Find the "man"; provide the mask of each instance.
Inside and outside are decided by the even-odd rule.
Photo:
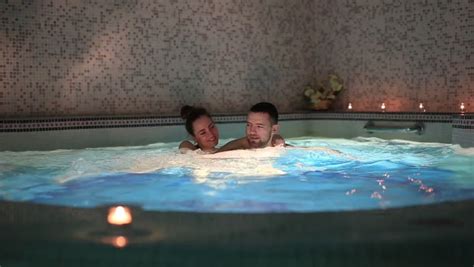
[[[279,129],[278,120],[278,112],[276,108],[273,104],[266,102],[261,102],[252,106],[247,116],[246,136],[242,138],[234,140],[221,147],[217,152],[220,152],[239,149],[249,149],[264,148],[270,146],[274,146],[285,145],[283,138],[277,134]]]

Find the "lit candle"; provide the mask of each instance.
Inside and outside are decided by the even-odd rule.
[[[465,108],[465,106],[463,102],[462,102],[460,106],[461,113],[462,112],[464,112]]]
[[[425,111],[424,106],[422,102],[421,103],[420,101],[419,106],[420,111],[425,112],[426,110]]]
[[[386,106],[384,102],[381,104],[381,108],[384,113]]]
[[[348,110],[352,110],[352,104],[350,103],[348,103],[348,107],[347,108]]]
[[[121,226],[122,225],[130,224],[132,221],[132,217],[130,209],[128,207],[118,206],[116,207],[110,207],[108,215],[107,220],[109,224],[117,225]]]

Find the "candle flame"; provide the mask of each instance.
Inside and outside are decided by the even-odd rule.
[[[107,220],[109,224],[116,225],[120,225],[118,226],[129,224],[132,222],[132,217],[130,209],[127,207],[122,206],[119,206],[115,207],[110,207],[108,215]]]

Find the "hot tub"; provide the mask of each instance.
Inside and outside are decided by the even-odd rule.
[[[30,197],[3,193],[0,208],[3,244],[0,256],[6,266],[37,265],[175,265],[253,265],[257,266],[372,265],[432,265],[436,266],[472,264],[473,232],[469,226],[473,223],[472,181],[468,177],[454,178],[463,184],[452,191],[442,184],[432,185],[439,175],[449,175],[445,172],[436,173],[428,180],[416,178],[416,172],[424,174],[421,166],[405,169],[403,155],[415,156],[435,147],[432,157],[458,149],[467,163],[460,166],[467,173],[472,156],[469,142],[471,115],[431,114],[334,113],[303,113],[281,115],[281,135],[298,146],[314,147],[316,143],[307,143],[307,136],[316,137],[318,146],[334,149],[325,145],[335,138],[344,138],[370,146],[375,143],[384,144],[387,153],[378,154],[375,158],[400,165],[371,165],[375,160],[363,167],[348,164],[355,159],[363,162],[370,153],[362,154],[345,149],[346,142],[335,149],[343,155],[336,156],[305,150],[291,150],[293,158],[270,157],[280,171],[286,172],[262,176],[257,169],[269,159],[261,156],[244,162],[252,171],[234,174],[230,170],[204,173],[195,164],[189,168],[198,171],[196,175],[167,165],[160,169],[149,169],[154,163],[133,165],[114,174],[81,166],[89,152],[120,151],[105,156],[127,153],[115,146],[131,146],[140,151],[156,150],[157,142],[173,143],[186,137],[180,119],[175,117],[80,118],[12,120],[2,120],[1,144],[4,162],[11,160],[10,165],[4,164],[2,189],[5,189],[6,173],[15,156],[20,160],[33,154],[39,159],[54,158],[53,154],[69,152],[79,155],[70,162],[80,166],[58,183],[76,189],[48,195],[48,188],[24,186]],[[134,190],[134,181],[148,181],[142,193],[154,194],[152,183],[164,179],[160,171],[164,169],[168,183],[156,190],[156,194],[183,188],[183,182],[206,189],[192,201],[175,201],[178,205],[147,206],[130,198],[112,198],[105,189],[117,183]],[[228,116],[214,116],[225,139],[243,136],[245,115]],[[107,222],[109,207],[118,205],[128,206],[133,214],[133,223],[118,227]],[[423,201],[390,205],[387,191],[402,186],[408,187]],[[259,192],[278,192],[277,197],[285,197],[293,188],[288,186],[292,179],[299,181],[298,188],[296,205],[263,200]],[[240,184],[262,186],[262,180],[273,182],[269,189],[239,192],[248,200],[229,204]],[[366,191],[344,180],[352,168],[357,175],[363,169],[368,174],[356,182],[371,182],[374,187]],[[397,152],[398,161],[390,158],[390,149],[410,146],[415,142],[422,142],[422,149],[405,154]],[[205,195],[222,194],[221,198],[207,206],[195,201]],[[450,198],[429,202],[438,191],[446,195],[456,195],[461,191],[469,193],[461,198]],[[359,193],[370,206],[351,205]],[[304,195],[307,188],[321,189],[330,181],[332,187]],[[88,192],[106,201],[91,203]],[[343,172],[334,172],[330,167],[347,164]],[[323,195],[326,191],[341,195],[341,200]],[[64,202],[55,203],[48,200],[60,195]],[[384,176],[403,173],[400,180]],[[71,197],[78,192],[83,195],[83,201]],[[312,197],[315,205],[303,206]],[[233,156],[224,159],[234,161],[242,156]],[[172,192],[163,199],[172,202]],[[106,166],[123,166],[124,162],[119,163]],[[176,186],[175,181],[188,176]],[[98,181],[106,185],[102,191]],[[90,162],[101,161],[99,156]],[[45,176],[56,175],[46,171]],[[160,203],[156,198],[150,203]],[[137,160],[143,163],[146,157]]]

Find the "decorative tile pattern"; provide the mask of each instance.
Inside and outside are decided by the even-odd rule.
[[[453,119],[452,128],[453,126],[452,135],[452,144],[458,144],[462,147],[474,147],[474,114],[470,114],[466,114],[458,115]]]
[[[304,113],[286,114],[282,114],[280,117],[281,120],[302,120],[306,119],[327,120],[374,120],[397,121],[416,121],[433,122],[437,122],[452,123],[452,114],[448,113],[398,113],[368,112],[364,113],[360,112],[342,113],[331,113]]]
[[[474,7],[472,0],[428,1],[423,0],[403,1],[372,0],[368,1],[276,0],[249,1],[213,0],[137,1],[133,0],[107,1],[6,1],[0,1],[0,117],[48,117],[124,115],[176,115],[183,104],[204,106],[212,113],[234,114],[246,112],[253,103],[266,100],[275,103],[281,112],[293,112],[305,108],[301,88],[315,77],[319,78],[329,72],[337,72],[345,81],[346,88],[332,107],[337,111],[343,111],[348,102],[352,102],[356,112],[376,111],[383,100],[389,112],[409,112],[417,110],[418,102],[423,102],[428,112],[457,112],[460,102],[464,102],[469,113],[474,109],[474,69],[472,37],[474,33]]]
[[[79,129],[112,128],[149,127],[171,125],[183,125],[184,121],[180,117],[174,116],[135,116],[113,117],[87,117],[53,118],[21,119],[6,119],[0,120],[0,132],[16,132],[49,131]],[[280,115],[279,121],[298,120],[374,120],[397,121],[415,121],[430,122],[453,123],[453,128],[474,128],[474,114],[467,114],[460,118],[456,114],[453,121],[453,114],[400,113],[290,113]],[[246,121],[246,115],[217,115],[212,118],[218,123],[238,123]]]
[[[474,129],[474,116],[472,113],[470,114],[456,115],[453,119],[453,128],[466,129]]]
[[[183,124],[183,120],[179,117],[132,117],[88,117],[66,118],[56,119],[58,118],[21,119],[12,119],[0,120],[0,132],[19,132],[42,131],[68,130],[73,129],[83,129],[106,128],[118,128],[141,127],[148,127],[170,125],[176,125]]]

